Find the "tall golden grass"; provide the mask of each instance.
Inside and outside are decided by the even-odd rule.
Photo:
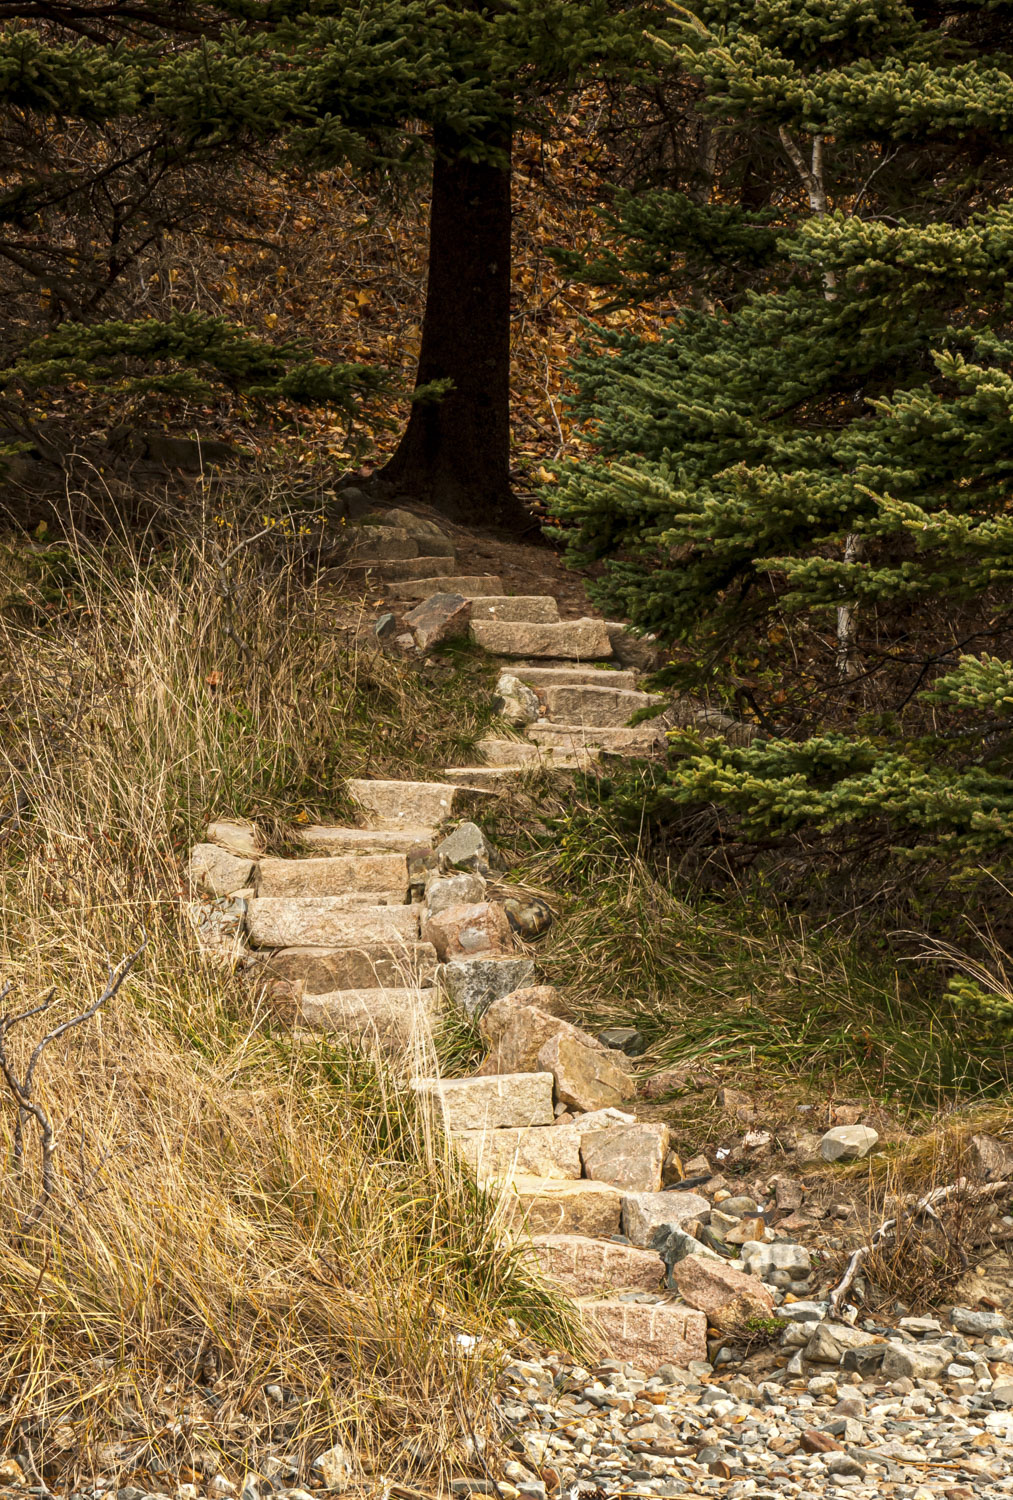
[[[344,774],[402,774],[448,761],[482,731],[481,691],[436,687],[353,641],[354,611],[304,581],[296,564],[252,546],[213,545],[199,527],[194,538],[152,551],[67,537],[55,545],[12,543],[0,557],[0,929],[0,979],[14,983],[4,1008],[16,1011],[56,983],[55,1020],[86,1007],[106,981],[107,965],[147,936],[144,957],[110,1006],[46,1051],[36,1092],[59,1132],[58,1189],[36,1226],[22,1227],[40,1189],[31,1136],[24,1176],[13,1171],[13,1103],[0,1096],[0,1447],[49,1481],[75,1484],[97,1472],[137,1473],[162,1490],[188,1466],[202,1476],[263,1471],[269,1452],[291,1457],[302,1477],[319,1451],[344,1441],[362,1471],[406,1476],[477,1459],[493,1353],[523,1325],[562,1337],[558,1312],[497,1236],[494,1209],[447,1155],[402,1085],[413,1060],[383,1060],[321,1039],[305,1044],[279,1032],[241,979],[197,955],[185,913],[184,851],[209,814],[255,814],[278,833],[293,816],[342,813]],[[48,1016],[16,1029],[8,1044],[21,1067]]]

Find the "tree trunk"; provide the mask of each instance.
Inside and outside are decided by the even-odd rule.
[[[449,379],[454,387],[442,398],[416,401],[398,447],[379,477],[457,521],[518,526],[526,516],[512,490],[509,476],[510,280],[511,258],[511,178],[509,165],[470,161],[461,156],[457,137],[445,130],[436,133],[432,189],[427,292],[416,386]],[[489,144],[509,157],[511,131],[507,127]]]

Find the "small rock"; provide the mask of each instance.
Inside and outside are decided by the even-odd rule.
[[[405,617],[405,621],[411,628],[414,640],[420,650],[427,650],[467,636],[471,617],[471,602],[460,594],[434,594],[412,609]]]
[[[383,640],[394,636],[397,632],[396,617],[390,611],[380,615],[374,626],[374,633],[377,639]]]
[[[827,1455],[826,1464],[827,1471],[831,1474],[839,1476],[862,1476],[866,1473],[864,1466],[856,1459],[844,1452]]]
[[[651,1246],[654,1231],[661,1226],[683,1228],[686,1223],[706,1213],[710,1206],[707,1199],[696,1193],[686,1192],[626,1193],[622,1199],[622,1217],[623,1231],[632,1244],[644,1247]]]
[[[422,940],[432,944],[442,962],[484,954],[507,954],[513,945],[510,927],[502,907],[489,902],[452,905],[434,915],[427,916],[422,925]]]
[[[536,692],[512,673],[503,672],[497,682],[494,706],[503,718],[514,727],[523,728],[537,720],[540,712],[540,704]]]
[[[846,1350],[866,1345],[869,1341],[869,1334],[848,1325],[832,1322],[824,1322],[818,1326],[805,1348],[805,1357],[814,1363],[841,1364]]]
[[[486,877],[498,863],[497,851],[488,841],[480,828],[474,822],[464,821],[437,846],[435,851],[439,861],[457,868],[473,870]]]
[[[845,1125],[835,1127],[825,1133],[820,1142],[820,1153],[824,1160],[828,1162],[857,1160],[866,1157],[880,1139],[878,1133],[870,1127],[861,1125]]]
[[[707,1314],[708,1324],[722,1332],[728,1332],[741,1326],[751,1319],[770,1318],[774,1310],[773,1300],[761,1283],[717,1258],[694,1253],[673,1261],[670,1278],[685,1303]]]
[[[884,1380],[892,1381],[906,1377],[914,1380],[923,1379],[935,1379],[950,1362],[953,1352],[941,1346],[922,1343],[910,1344],[888,1341],[881,1366],[881,1373]]]
[[[819,1375],[811,1378],[807,1384],[809,1394],[819,1397],[836,1397],[838,1388],[836,1379],[830,1375]]]
[[[235,820],[220,820],[208,825],[207,832],[208,841],[221,847],[236,856],[242,858],[257,859],[263,851],[263,843],[255,826],[251,822]]]
[[[195,884],[215,897],[229,896],[249,886],[254,870],[254,862],[252,858],[236,855],[214,843],[205,843],[194,846],[190,858],[190,875]]]
[[[633,1027],[616,1026],[607,1028],[599,1034],[597,1039],[610,1050],[619,1050],[632,1057],[642,1055],[646,1050],[647,1042],[643,1034]]]
[[[970,1137],[970,1153],[972,1162],[978,1174],[991,1181],[1004,1180],[1013,1177],[1013,1144],[991,1135],[981,1134]]]
[[[743,1267],[748,1273],[767,1280],[773,1270],[787,1271],[793,1279],[804,1277],[810,1269],[811,1262],[810,1252],[803,1246],[791,1243],[779,1242],[768,1244],[752,1241],[743,1245],[741,1259]]]
[[[472,871],[458,871],[445,877],[434,873],[428,877],[425,886],[425,896],[429,915],[433,916],[451,906],[477,904],[485,899],[485,882],[482,876]]]

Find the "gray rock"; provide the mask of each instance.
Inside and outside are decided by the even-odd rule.
[[[598,1040],[609,1049],[622,1051],[629,1056],[641,1056],[646,1050],[647,1042],[643,1034],[633,1027],[616,1026],[607,1028],[598,1035]]]
[[[813,1362],[831,1364],[841,1364],[846,1350],[868,1344],[868,1335],[863,1331],[846,1324],[824,1322],[818,1326],[805,1348],[805,1357]]]
[[[433,915],[453,905],[482,902],[485,897],[485,880],[477,873],[470,871],[459,871],[449,876],[431,875],[426,882],[425,889],[426,902],[429,914]]]
[[[841,1363],[843,1371],[856,1372],[866,1378],[875,1376],[881,1368],[887,1347],[884,1343],[866,1343],[845,1351]]]
[[[393,613],[387,612],[379,616],[374,627],[374,635],[381,640],[394,636],[397,632],[396,618]]]
[[[216,897],[225,897],[244,889],[250,884],[254,868],[254,862],[251,858],[238,856],[214,843],[202,843],[194,846],[190,858],[190,877],[200,888]]]
[[[982,1309],[976,1310],[955,1306],[950,1312],[950,1322],[960,1333],[977,1338],[996,1333],[1003,1334],[1008,1331],[1008,1319],[1000,1312]]]
[[[440,861],[458,868],[465,869],[487,876],[497,861],[496,852],[479,827],[473,822],[467,821],[462,823],[435,848],[436,855]]]
[[[793,1279],[806,1276],[811,1267],[810,1253],[804,1246],[786,1242],[776,1242],[768,1244],[752,1240],[742,1246],[741,1255],[742,1267],[747,1273],[759,1276],[765,1280],[769,1279],[770,1273],[776,1271],[786,1271]]]
[[[503,672],[497,680],[494,706],[503,718],[514,727],[523,728],[537,720],[539,716],[540,706],[539,699],[533,689],[511,673]]]
[[[821,1321],[825,1318],[828,1307],[828,1303],[824,1301],[807,1301],[803,1300],[778,1307],[774,1315],[780,1319],[803,1322],[814,1321]]]
[[[472,1018],[478,1018],[491,1002],[533,983],[535,974],[534,962],[528,958],[506,959],[477,958],[450,961],[439,969],[439,980],[454,1004]]]
[[[825,1133],[820,1142],[820,1153],[824,1160],[828,1162],[857,1160],[866,1157],[880,1139],[878,1133],[870,1127],[859,1125],[846,1125],[835,1127]]]
[[[935,1379],[950,1362],[952,1351],[940,1345],[932,1345],[924,1343],[910,1344],[889,1341],[886,1346],[880,1372],[884,1380],[898,1380],[906,1377],[913,1380],[924,1379]]]
[[[345,1489],[353,1471],[347,1450],[339,1444],[320,1454],[313,1462],[312,1468],[320,1477],[325,1488],[330,1489]]]

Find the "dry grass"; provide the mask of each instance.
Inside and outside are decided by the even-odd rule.
[[[24,806],[0,828],[0,976],[16,983],[9,1006],[58,983],[64,1016],[96,995],[107,964],[147,933],[148,951],[112,1007],[45,1054],[39,1095],[60,1130],[60,1190],[41,1222],[26,1233],[18,1228],[39,1187],[33,1159],[23,1181],[12,1170],[13,1108],[0,1100],[0,1448],[69,1486],[98,1471],[136,1472],[163,1490],[187,1466],[204,1475],[261,1470],[268,1450],[290,1456],[300,1468],[337,1439],[351,1445],[363,1470],[408,1475],[469,1462],[469,1423],[482,1424],[491,1353],[521,1325],[563,1338],[558,1311],[497,1241],[493,1210],[438,1145],[402,1088],[406,1068],[320,1041],[297,1043],[275,1029],[239,979],[197,957],[182,908],[181,852],[209,813],[254,814],[268,820],[342,811],[341,777],[348,772],[398,773],[450,758],[482,730],[482,712],[354,644],[331,621],[333,602],[304,587],[294,567],[247,545],[227,562],[202,538],[148,557],[121,547],[99,552],[72,538],[58,548],[10,547],[1,560],[0,815]],[[267,1384],[284,1388],[284,1405],[264,1395]],[[480,1340],[473,1354],[456,1340],[462,1332]]]

